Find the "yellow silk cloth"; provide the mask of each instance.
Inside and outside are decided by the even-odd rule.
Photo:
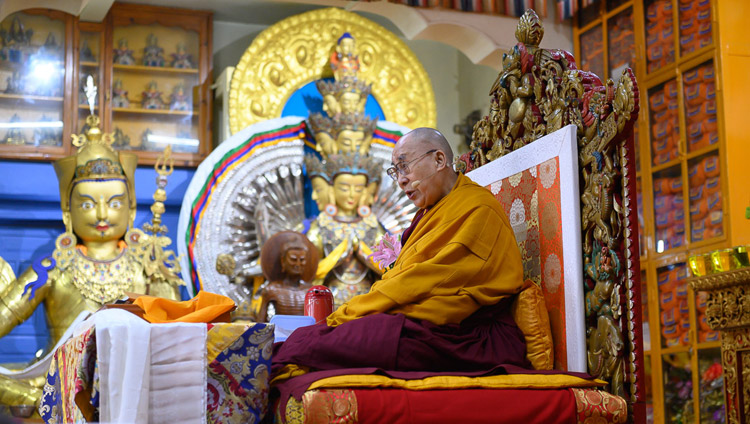
[[[601,387],[606,386],[607,382],[596,379],[589,380],[574,376],[563,374],[507,374],[477,377],[457,376],[436,376],[413,380],[396,379],[380,375],[342,375],[325,378],[313,382],[307,390],[326,388],[398,388],[412,390],[458,389],[469,388],[504,389],[544,389],[578,387]]]
[[[231,299],[225,296],[204,291],[200,291],[194,298],[186,301],[176,301],[164,298],[149,296],[139,296],[133,303],[141,307],[145,311],[143,318],[152,323],[180,322],[207,323],[232,310],[236,305]]]
[[[482,306],[495,304],[504,297],[520,292],[524,280],[520,253],[507,217],[500,204],[490,192],[460,174],[450,193],[427,211],[405,244],[392,269],[386,272],[381,280],[374,283],[369,293],[354,297],[331,314],[326,321],[330,327],[364,316],[377,313],[402,313],[412,319],[429,321],[437,325],[458,324]]]

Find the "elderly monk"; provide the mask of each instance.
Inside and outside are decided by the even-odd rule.
[[[277,344],[273,359],[273,371],[278,381],[304,370],[335,370],[345,368],[368,368],[389,371],[419,371],[469,373],[488,371],[499,365],[526,366],[524,337],[510,315],[510,296],[519,292],[522,286],[522,262],[513,231],[500,204],[489,191],[452,170],[452,152],[445,137],[434,129],[420,128],[408,133],[398,141],[392,153],[392,166],[387,172],[419,209],[411,225],[402,235],[402,250],[393,267],[374,283],[368,293],[354,297],[331,314],[326,323],[298,329],[282,344]]]

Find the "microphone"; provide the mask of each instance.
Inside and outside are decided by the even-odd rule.
[[[421,180],[416,180],[411,183],[411,187],[412,189],[416,189],[422,182],[422,181],[430,178],[436,174],[439,170],[436,170],[436,171]]]

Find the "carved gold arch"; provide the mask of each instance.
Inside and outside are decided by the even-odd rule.
[[[360,61],[359,78],[372,84],[372,93],[381,106],[386,120],[411,128],[436,126],[436,108],[434,94],[429,77],[419,61],[405,43],[383,27],[356,14],[336,8],[329,8],[308,12],[285,19],[264,30],[243,54],[233,73],[229,95],[229,123],[231,133],[235,133],[253,123],[279,117],[286,102],[295,91],[310,82],[332,76],[328,63],[330,54],[341,34],[347,30],[356,38]]]

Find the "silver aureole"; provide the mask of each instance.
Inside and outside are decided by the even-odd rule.
[[[204,290],[225,295],[239,303],[252,300],[251,287],[234,282],[250,282],[254,276],[262,275],[259,262],[260,252],[263,243],[275,233],[285,230],[303,231],[305,216],[304,184],[307,177],[303,174],[304,140],[292,140],[261,148],[239,166],[227,172],[220,185],[215,186],[211,201],[204,212],[196,238],[194,256]],[[386,230],[397,235],[409,225],[417,209],[403,193],[394,181],[387,177],[385,170],[390,165],[392,148],[373,143],[369,155],[382,163],[381,184],[372,206],[372,211]],[[223,253],[233,257],[236,264],[233,275],[223,275],[216,269],[217,260]]]

